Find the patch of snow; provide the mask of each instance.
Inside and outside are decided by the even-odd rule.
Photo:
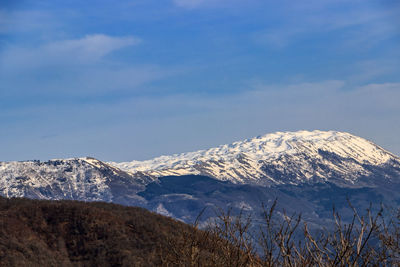
[[[159,214],[170,217],[173,217],[173,214],[172,214],[164,207],[162,203],[158,203],[160,204],[158,205],[155,211]]]

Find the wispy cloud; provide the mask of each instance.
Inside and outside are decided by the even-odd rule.
[[[221,2],[227,2],[224,0],[173,0],[173,2],[176,6],[190,9],[202,7],[207,6],[211,6],[221,4]]]
[[[348,77],[349,82],[355,83],[359,83],[370,82],[377,78],[387,77],[397,73],[400,68],[400,62],[394,58],[382,59],[375,59],[363,60],[355,63],[348,67],[351,71],[352,74]]]
[[[252,37],[254,41],[260,44],[266,44],[280,48],[282,48],[292,43],[293,41],[317,34],[323,34],[340,30],[342,31],[343,38],[336,41],[355,47],[363,47],[370,48],[391,37],[398,35],[399,26],[397,18],[400,12],[400,5],[394,5],[389,7],[385,6],[374,5],[369,2],[364,3],[349,1],[303,1],[295,3],[290,2],[285,8],[276,11],[285,19],[279,22],[272,28],[268,28],[253,33]]]
[[[356,87],[351,90],[343,90],[348,85],[345,81],[326,81],[283,85],[257,84],[249,91],[227,96],[178,95],[133,97],[113,103],[102,103],[82,105],[53,105],[20,110],[16,112],[26,119],[23,126],[32,125],[30,136],[22,138],[29,147],[34,147],[29,151],[35,151],[34,144],[52,144],[56,147],[61,147],[71,142],[71,156],[82,155],[86,150],[101,158],[109,160],[127,160],[148,158],[162,154],[176,153],[206,148],[265,133],[281,130],[315,129],[348,131],[372,140],[396,153],[400,153],[400,147],[388,141],[392,131],[396,132],[400,131],[400,125],[392,125],[400,113],[400,107],[397,102],[400,97],[400,83],[373,83]],[[3,132],[2,138],[9,139],[13,136],[11,132],[17,135],[20,128],[16,125]],[[40,139],[47,131],[55,135],[44,143]],[[53,156],[58,157],[65,155],[66,151],[62,154]],[[114,138],[118,135],[118,143]]]
[[[75,40],[67,40],[51,43],[44,46],[41,54],[49,54],[49,56],[67,55],[76,56],[79,61],[82,59],[84,61],[94,61],[99,59],[111,52],[125,47],[138,44],[140,41],[140,39],[131,36],[125,37],[113,37],[102,34],[96,34],[92,35],[88,35],[83,38]]]
[[[172,0],[173,4],[177,6],[178,7],[189,9],[202,8],[235,8],[239,7],[243,5],[243,1],[239,0]],[[245,4],[252,4],[252,2],[259,0],[247,0]]]
[[[96,62],[108,54],[116,50],[126,47],[138,44],[140,39],[132,36],[114,37],[102,34],[92,34],[79,39],[72,39],[52,42],[34,47],[29,47],[11,46],[5,49],[0,55],[0,68],[11,70],[22,70],[28,68],[37,68],[49,65],[91,64]]]
[[[25,5],[0,10],[0,114],[2,155],[16,159],[41,157],[46,158],[51,153],[60,153],[49,157],[77,156],[91,154],[109,160],[129,160],[204,148],[276,130],[329,129],[348,131],[364,136],[383,144],[390,139],[392,150],[400,152],[398,140],[400,107],[397,102],[400,97],[398,48],[399,34],[399,6],[393,1],[355,0],[306,0],[302,1],[226,0],[153,0],[112,2],[106,1],[73,1],[27,0]]]
[[[173,1],[177,6],[189,8],[193,8],[198,7],[198,6],[207,2],[207,0],[173,0]]]
[[[108,92],[135,91],[139,86],[173,74],[176,70],[170,67],[166,69],[154,64],[150,64],[131,62],[126,63],[113,58],[108,58],[114,51],[136,45],[142,41],[138,38],[133,36],[114,37],[102,34],[93,34],[77,39],[70,39],[46,43],[35,47],[8,47],[0,53],[0,78],[2,82],[0,86],[0,93],[4,96],[13,97],[15,103],[15,97],[20,98],[23,91],[26,96],[33,95],[38,96],[43,95],[46,99],[51,98],[59,99],[69,95],[91,96],[102,95]]]
[[[9,10],[0,8],[0,33],[5,34],[30,33],[34,32],[36,33],[45,31],[49,32],[49,30],[60,27],[62,23],[50,12],[42,10]]]

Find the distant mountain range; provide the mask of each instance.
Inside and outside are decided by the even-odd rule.
[[[205,214],[205,219],[213,216],[213,207],[231,208],[235,211],[244,210],[260,213],[261,203],[267,204],[277,198],[281,209],[291,212],[302,212],[305,218],[319,226],[329,216],[333,205],[340,209],[345,207],[348,199],[360,209],[364,209],[372,202],[378,205],[382,203],[397,208],[400,203],[400,158],[367,140],[347,133],[331,131],[301,131],[297,132],[279,132],[195,152],[159,157],[152,160],[117,163],[113,162],[104,162],[91,158],[83,158],[52,160],[48,161],[0,162],[0,195],[8,197],[24,197],[42,199],[72,199],[90,201],[103,201],[144,207],[191,223],[203,207],[211,207]]]
[[[176,175],[201,175],[235,183],[265,185],[294,184],[324,182],[329,182],[341,185],[352,186],[371,185],[365,178],[374,175],[377,170],[393,167],[399,169],[400,158],[386,151],[380,147],[362,138],[346,133],[331,131],[327,132],[319,131],[300,131],[298,132],[279,132],[237,142],[201,151],[159,157],[152,160],[119,163],[109,162],[113,166],[131,173],[140,173],[152,177],[158,177]],[[393,175],[382,175],[382,179],[390,179]]]

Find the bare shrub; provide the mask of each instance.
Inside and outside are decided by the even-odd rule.
[[[353,216],[350,222],[343,222],[339,214],[334,209],[332,215],[333,227],[327,227],[324,231],[314,232],[310,230],[307,222],[302,221],[301,215],[288,215],[276,211],[276,201],[268,208],[264,207],[263,223],[255,225],[251,215],[246,215],[242,212],[236,216],[231,215],[231,209],[226,212],[220,209],[217,218],[204,230],[183,233],[182,243],[172,244],[174,253],[164,263],[168,262],[182,266],[355,266],[400,266],[400,258],[399,242],[400,230],[400,211],[389,219],[383,215],[384,207],[377,212],[373,213],[370,207],[362,217],[353,206],[349,205],[353,212]],[[196,222],[195,229],[199,228]]]

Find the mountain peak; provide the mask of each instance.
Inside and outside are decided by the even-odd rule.
[[[289,183],[296,184],[313,180],[325,180],[333,174],[337,177],[338,175],[349,182],[353,182],[361,175],[368,175],[369,171],[365,166],[380,166],[391,160],[399,161],[399,158],[395,156],[369,141],[357,136],[348,133],[335,131],[316,131],[277,132],[204,150],[158,157],[151,160],[114,163],[109,164],[132,173],[140,172],[152,176],[180,175],[197,174],[209,176],[222,180],[227,180],[237,183],[249,183],[274,184]]]

